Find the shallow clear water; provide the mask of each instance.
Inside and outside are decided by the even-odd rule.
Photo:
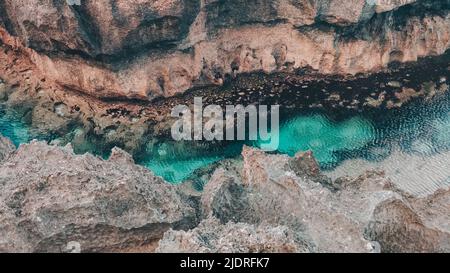
[[[312,115],[294,117],[290,119],[281,126],[280,131],[280,140],[277,151],[292,156],[299,151],[305,151],[312,150],[317,160],[323,165],[328,166],[336,164],[339,160],[336,156],[336,152],[341,151],[352,151],[362,148],[375,139],[375,130],[369,120],[359,116],[353,117],[341,122],[333,122],[326,116],[322,114],[310,114]],[[259,142],[255,142],[256,146],[260,146]]]
[[[299,151],[312,150],[324,169],[332,169],[347,159],[361,158],[372,161],[380,160],[388,157],[394,149],[402,153],[417,154],[424,156],[430,156],[448,151],[450,146],[450,101],[448,97],[436,101],[431,104],[423,103],[388,112],[382,112],[357,114],[337,120],[324,113],[304,113],[293,116],[282,122],[280,129],[280,144],[277,152],[292,155]],[[180,182],[188,178],[196,171],[222,159],[234,157],[239,155],[243,144],[259,146],[261,142],[237,143],[229,143],[225,145],[217,143],[159,141],[148,145],[145,149],[145,158],[139,160],[139,163],[149,168],[156,174],[173,183]],[[9,116],[0,111],[0,134],[10,138],[17,145],[31,141],[30,134],[25,124],[21,123],[18,118]]]
[[[28,143],[31,139],[27,126],[21,121],[19,117],[12,115],[7,115],[0,105],[0,134],[4,136],[9,138],[17,146],[23,143]]]
[[[313,113],[296,115],[284,121],[280,127],[280,140],[278,152],[291,156],[300,151],[312,150],[322,167],[326,170],[333,169],[346,160],[358,158],[376,162],[389,157],[393,151],[409,154],[425,156],[447,152],[450,147],[450,98],[443,98],[430,104],[424,102],[388,112],[381,112],[358,114],[337,120],[324,113]],[[225,158],[239,155],[243,143],[236,143],[225,147],[212,145],[201,148],[191,146],[187,143],[175,149],[173,144],[165,143],[153,152],[153,156],[143,163],[159,175],[172,182],[179,182],[189,177],[195,170]],[[259,147],[261,143],[257,141],[244,144]]]

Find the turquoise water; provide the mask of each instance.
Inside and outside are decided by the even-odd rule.
[[[243,143],[232,143],[224,146],[219,144],[209,143],[204,143],[178,142],[168,141],[152,145],[152,147],[147,147],[145,159],[140,161],[139,163],[151,169],[156,175],[164,177],[167,181],[175,183],[181,182],[187,179],[197,170],[224,159],[233,157],[239,154],[242,150]]]
[[[336,156],[337,152],[358,150],[364,147],[375,139],[375,129],[369,120],[361,117],[353,117],[341,122],[333,122],[326,116],[322,114],[314,114],[306,116],[300,116],[290,119],[282,124],[280,131],[280,141],[277,151],[292,156],[299,151],[305,151],[312,150],[320,163],[324,166],[335,165],[339,160]],[[189,143],[177,146],[176,144],[163,143],[154,148],[150,152],[149,160],[140,162],[170,182],[179,182],[188,178],[196,170],[207,166],[211,164],[229,157],[238,156],[242,149],[243,143],[235,143],[232,145],[213,147],[215,145],[210,145],[199,151],[197,147],[190,147]],[[262,142],[257,141],[244,143],[253,146],[260,147]]]
[[[277,151],[291,156],[300,151],[312,150],[323,168],[333,168],[346,159],[359,157],[371,160],[379,160],[388,156],[393,147],[400,147],[404,153],[416,153],[428,155],[448,150],[450,146],[450,107],[449,98],[444,98],[431,104],[419,104],[388,112],[380,112],[357,114],[338,119],[324,113],[300,113],[284,120],[280,126],[280,143]],[[178,142],[157,140],[148,144],[144,151],[145,157],[137,161],[152,170],[155,174],[163,177],[170,182],[177,183],[187,179],[197,170],[223,159],[235,157],[239,155],[244,144],[251,145],[258,147],[260,142],[207,143],[203,142]],[[25,143],[31,140],[31,135],[25,124],[15,117],[0,112],[0,133],[12,139],[15,144]]]
[[[295,117],[289,120],[282,125],[280,129],[280,140],[277,151],[292,156],[299,151],[305,151],[312,150],[317,160],[323,165],[334,165],[338,160],[335,156],[336,151],[350,151],[362,148],[375,139],[374,127],[370,121],[359,116],[353,117],[341,122],[332,122],[329,118],[322,114],[314,114],[312,115]],[[256,141],[255,146],[260,147],[260,143]]]
[[[28,143],[31,139],[30,134],[28,128],[25,123],[24,123],[16,116],[11,115],[7,115],[0,106],[0,132],[3,136],[8,137],[17,147],[22,143]]]
[[[339,165],[344,160],[354,158],[362,158],[375,161],[385,159],[393,149],[400,149],[405,153],[417,153],[423,155],[430,155],[448,150],[450,146],[450,103],[447,97],[429,104],[423,104],[411,105],[398,110],[387,112],[364,113],[337,119],[325,113],[301,113],[285,120],[280,126],[280,142],[277,151],[291,156],[300,151],[312,150],[323,169],[331,169]],[[244,143],[235,143],[227,146],[207,146],[202,149],[189,147],[189,142],[175,150],[174,144],[164,143],[160,149],[148,161],[143,163],[157,174],[172,182],[179,182],[185,180],[197,169],[226,158],[238,156]],[[244,144],[260,147],[261,143],[257,141]]]

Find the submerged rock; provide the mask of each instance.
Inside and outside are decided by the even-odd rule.
[[[402,86],[402,84],[400,82],[396,81],[391,81],[387,83],[387,86],[395,88],[401,88]]]
[[[98,252],[129,251],[144,248],[150,251],[155,243],[162,237],[163,233],[171,228],[188,228],[193,226],[196,218],[194,209],[179,195],[175,187],[156,177],[148,170],[135,164],[129,155],[118,149],[114,149],[110,159],[106,161],[88,154],[82,155],[74,155],[70,147],[61,148],[47,145],[41,142],[34,142],[22,146],[0,166],[0,252],[63,252],[67,251]]]

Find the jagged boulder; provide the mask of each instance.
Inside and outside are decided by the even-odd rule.
[[[213,216],[219,219],[223,224],[229,222],[241,222],[256,225],[286,226],[292,229],[312,252],[376,252],[380,250],[378,244],[365,238],[364,231],[377,204],[390,198],[401,197],[389,189],[391,183],[380,173],[369,173],[355,179],[343,179],[334,184],[328,179],[321,177],[317,170],[317,166],[311,154],[300,154],[293,158],[280,155],[269,155],[257,149],[245,147],[242,153],[244,162],[241,174],[232,172],[222,169],[217,170],[205,188],[201,203],[204,217]]]
[[[189,228],[195,225],[196,213],[173,186],[155,176],[148,170],[135,164],[129,155],[118,149],[114,149],[110,158],[106,161],[91,155],[75,155],[70,147],[54,147],[41,142],[34,142],[22,146],[0,166],[0,252],[60,252],[71,251],[92,252],[131,251],[144,248],[151,251],[153,245],[162,237],[164,232],[170,229]]]
[[[321,174],[311,153],[300,153],[292,158],[280,155],[270,155],[253,148],[245,147],[243,151],[243,167],[241,173],[235,170],[217,169],[205,188],[201,201],[203,217],[215,216],[224,224],[231,222],[240,222],[255,225],[285,226],[292,229],[304,246],[311,252],[450,252],[450,190],[443,189],[425,197],[419,197],[408,194],[400,189],[386,177],[383,171],[368,171],[356,178],[342,177],[332,181]]]
[[[0,162],[2,161],[12,153],[15,149],[15,147],[13,143],[8,139],[0,135]]]
[[[264,226],[257,226],[241,223],[233,223],[221,224],[220,221],[214,218],[208,218],[201,222],[195,229],[188,231],[177,231],[171,230],[166,232],[157,249],[157,252],[164,253],[262,253],[286,253],[307,252],[308,248],[300,242],[296,240],[295,235],[289,228],[281,226],[276,227]]]
[[[373,217],[366,230],[368,237],[379,242],[383,252],[450,252],[450,190],[439,190],[438,192],[424,198],[414,198],[404,201],[397,199],[387,200],[378,205],[374,212]]]

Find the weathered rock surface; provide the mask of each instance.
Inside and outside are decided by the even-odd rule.
[[[243,151],[243,165],[226,165],[216,170],[198,202],[198,195],[187,196],[188,190],[170,185],[144,168],[136,165],[129,155],[115,148],[107,161],[88,155],[74,155],[70,147],[54,147],[38,141],[21,146],[16,152],[4,137],[0,143],[6,143],[8,154],[0,164],[0,252],[107,252],[122,251],[195,252],[425,252],[450,252],[450,190],[441,190],[431,195],[419,198],[405,193],[396,187],[380,171],[369,171],[356,178],[339,178],[334,181],[321,174],[311,153],[300,153],[293,158],[279,155],[270,155],[256,149],[245,147]],[[199,216],[204,219],[197,226]]]
[[[204,217],[212,215],[217,218],[224,224],[230,222],[241,222],[256,225],[287,226],[299,237],[310,252],[432,252],[449,251],[448,222],[449,203],[448,193],[438,193],[425,199],[414,198],[398,190],[382,172],[368,172],[356,178],[340,178],[334,181],[322,176],[313,175],[316,171],[314,159],[309,154],[300,154],[293,158],[276,155],[269,155],[251,148],[245,148],[243,152],[244,166],[241,174],[218,169],[205,188],[201,203]]]
[[[26,0],[19,1],[5,0],[2,4],[1,20],[11,34],[20,37],[24,44],[36,50],[46,52],[69,51],[80,51],[92,56],[116,54],[121,51],[166,43],[180,44],[189,35],[207,35],[207,33],[195,33],[200,26],[207,31],[212,32],[222,28],[235,28],[247,24],[268,23],[280,21],[287,21],[298,27],[313,24],[317,20],[341,26],[367,21],[376,13],[386,12],[417,1],[416,0],[400,1],[389,1],[389,5],[381,1],[368,2],[364,0],[340,1],[330,0],[300,1],[278,0],[265,0],[252,2],[225,0],[147,0],[136,2],[125,1],[117,2],[107,0],[95,1],[91,0],[83,1],[79,4],[74,1],[48,1]]]
[[[307,1],[265,0],[253,2],[224,0],[167,0],[130,2],[124,1],[81,1],[81,5],[67,5],[67,1],[6,0],[1,3],[0,19],[4,28],[0,28],[0,40],[9,46],[32,48],[31,59],[47,79],[68,88],[101,98],[134,98],[149,100],[161,96],[167,97],[204,84],[221,84],[229,75],[258,71],[272,72],[295,68],[311,67],[325,74],[353,74],[381,69],[394,61],[402,62],[413,61],[422,56],[443,54],[450,46],[450,4],[449,0],[431,1],[369,1],[361,0],[343,1],[325,0]]]
[[[376,251],[377,245],[363,238],[364,222],[369,220],[373,208],[371,203],[391,197],[393,193],[384,191],[387,181],[381,178],[360,179],[371,186],[359,185],[359,190],[351,190],[335,193],[304,174],[312,170],[301,169],[305,162],[302,160],[301,164],[296,165],[296,159],[285,156],[269,156],[261,151],[245,147],[243,152],[244,164],[241,180],[239,174],[230,174],[223,170],[218,170],[206,186],[202,201],[202,205],[205,215],[213,215],[225,223],[230,221],[237,222],[243,222],[257,225],[262,224],[275,226],[283,225],[293,229],[306,244],[311,252],[369,252]],[[332,183],[323,177],[322,182],[328,186]],[[359,205],[353,204],[358,199]],[[296,158],[306,158],[300,155]],[[306,165],[315,165],[313,162]]]
[[[14,145],[9,139],[5,138],[0,134],[0,162],[4,160],[6,158],[15,150],[15,146]]]
[[[255,226],[242,223],[228,223],[223,226],[218,219],[210,218],[203,221],[194,229],[186,232],[182,231],[181,232],[172,230],[165,233],[164,237],[160,242],[156,251],[160,253],[256,253],[296,253],[308,251],[307,247],[296,241],[294,233],[286,227]]]
[[[154,175],[146,169],[135,165],[130,156],[118,149],[114,149],[109,160],[105,161],[91,155],[74,155],[70,147],[61,148],[47,145],[41,141],[22,146],[0,165],[0,252],[68,252],[73,251],[92,252],[131,251],[144,248],[150,251],[153,244],[161,238],[164,232],[171,228],[190,228],[195,222],[195,212],[181,196],[174,187]]]
[[[374,213],[373,218],[369,224],[367,230],[368,237],[379,242],[383,247],[384,252],[450,252],[450,221],[449,217],[450,207],[450,190],[440,190],[434,194],[424,198],[409,200],[409,202],[403,202],[397,199],[391,200],[387,200],[378,205]]]

